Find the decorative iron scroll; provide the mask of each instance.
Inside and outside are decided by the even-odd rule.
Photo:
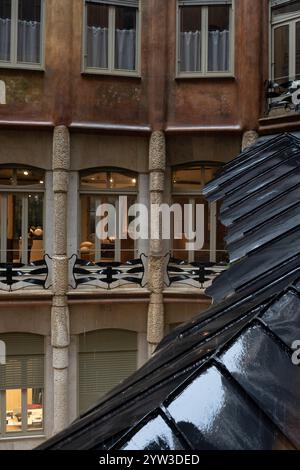
[[[108,290],[114,289],[121,286],[133,284],[137,284],[141,287],[145,287],[145,271],[146,273],[145,264],[147,257],[146,255],[142,254],[140,258],[128,261],[124,264],[120,262],[99,262],[95,263],[78,258],[76,254],[70,258],[70,262],[74,261],[72,269],[74,282],[71,287],[75,290],[79,286],[93,286]]]
[[[167,263],[167,278],[168,280],[166,284],[168,288],[169,287],[176,283],[178,283],[182,285],[186,285],[190,287],[203,288],[207,287],[208,283],[211,283],[214,278],[224,270],[226,269],[226,264],[218,265],[212,262],[188,262],[173,258],[169,254],[169,259]]]
[[[38,261],[35,261],[27,265],[20,263],[0,263],[0,291],[12,292],[32,287],[40,287],[44,289],[48,289],[47,282],[49,273],[48,260],[52,259],[46,254],[43,259]]]
[[[293,111],[300,112],[300,80],[294,80],[296,81],[291,81],[280,84],[270,81],[266,81],[266,96],[269,102],[269,112],[274,109],[282,108]]]

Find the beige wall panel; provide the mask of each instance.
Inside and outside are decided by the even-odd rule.
[[[51,169],[52,141],[52,133],[44,131],[5,130],[1,129],[0,132],[0,164],[20,164],[29,165],[42,168],[47,170]]]
[[[139,332],[146,332],[147,322],[147,304],[141,304],[135,305],[129,302],[126,304],[121,302],[109,304],[71,305],[70,309],[71,335],[101,329],[122,329]]]
[[[146,172],[148,168],[148,139],[143,137],[129,136],[82,134],[72,134],[71,139],[71,170],[79,170],[97,167],[117,167],[131,170],[139,172]]]

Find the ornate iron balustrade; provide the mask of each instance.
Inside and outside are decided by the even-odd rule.
[[[73,277],[73,283],[72,288],[76,289],[80,286],[92,286],[108,290],[127,285],[136,284],[142,287],[146,287],[145,276],[146,271],[145,266],[147,255],[142,254],[140,258],[128,261],[124,264],[120,262],[99,262],[95,263],[81,259],[77,255],[73,255],[70,259],[71,262],[74,261],[72,269]]]
[[[47,283],[49,274],[48,260],[52,259],[46,254],[43,259],[38,261],[33,262],[28,265],[20,263],[0,263],[0,291],[13,292],[31,287],[40,287],[44,289],[48,289]]]
[[[192,262],[188,263],[188,262],[173,258],[169,254],[169,259],[167,263],[167,287],[170,287],[177,282],[180,285],[185,285],[191,287],[202,288],[206,288],[212,281],[219,274],[226,269],[226,265],[222,264],[218,265],[212,262]]]

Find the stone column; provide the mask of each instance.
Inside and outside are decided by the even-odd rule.
[[[242,142],[242,149],[243,151],[247,149],[253,145],[257,142],[259,136],[257,132],[254,130],[249,130],[244,132]]]
[[[165,264],[165,256],[163,242],[160,228],[158,228],[160,235],[158,240],[150,238],[150,246],[148,274],[150,297],[150,301],[148,313],[148,322],[147,339],[149,346],[149,355],[151,355],[158,344],[164,336],[164,310],[163,297]],[[162,131],[154,131],[150,139],[149,158],[150,184],[150,227],[158,223],[151,213],[151,206],[157,204],[159,205],[163,203],[164,183],[164,176],[166,165],[166,153],[165,136]]]
[[[51,342],[53,350],[54,416],[54,434],[58,433],[69,424],[68,401],[68,376],[70,336],[69,329],[69,313],[67,301],[68,281],[67,233],[67,205],[68,183],[68,172],[70,165],[70,142],[68,129],[64,126],[59,126],[54,129],[53,146],[53,190],[54,194],[53,247],[53,266],[52,270],[53,288],[53,299],[51,319]]]

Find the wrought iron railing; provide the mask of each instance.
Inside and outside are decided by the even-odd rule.
[[[49,268],[48,263],[51,258],[46,254],[42,260],[32,262],[28,265],[20,263],[0,263],[0,291],[12,292],[28,288],[38,288],[47,289],[51,286],[48,285]]]
[[[114,289],[118,287],[135,284],[141,287],[145,287],[146,283],[145,279],[146,273],[146,262],[147,258],[143,253],[138,259],[130,260],[125,263],[117,262],[93,262],[80,259],[77,255],[73,255],[70,260],[73,265],[72,267],[73,281],[71,287],[76,290],[79,286],[91,286],[109,290]]]
[[[212,282],[215,277],[227,268],[227,264],[218,264],[211,262],[188,262],[173,258],[169,256],[167,263],[167,279],[166,286],[170,287],[176,284],[181,285],[185,285],[189,287],[206,288]]]

